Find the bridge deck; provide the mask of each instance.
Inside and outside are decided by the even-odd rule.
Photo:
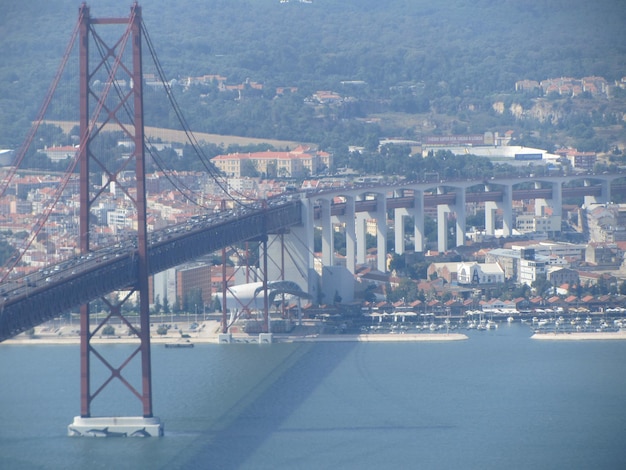
[[[66,261],[56,267],[17,280],[2,284],[0,302],[0,342],[47,321],[66,311],[116,290],[129,288],[135,285],[137,278],[137,252],[133,242],[97,250]],[[186,223],[151,233],[148,256],[149,273],[154,274],[236,243],[256,239],[301,223],[301,202],[297,200],[279,200],[262,209],[250,209],[226,212],[195,219]]]

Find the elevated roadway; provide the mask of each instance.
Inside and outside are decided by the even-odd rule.
[[[313,200],[348,196],[355,197],[355,212],[375,212],[377,208],[377,198],[357,198],[368,193],[374,194],[383,193],[389,195],[386,199],[386,209],[413,208],[416,200],[410,193],[416,191],[423,192],[423,207],[435,207],[439,205],[455,205],[460,191],[465,191],[465,203],[494,202],[503,202],[505,193],[502,187],[512,187],[511,200],[551,199],[553,195],[553,187],[541,187],[561,183],[561,198],[582,197],[602,198],[604,189],[601,184],[610,184],[610,194],[626,194],[626,183],[614,181],[626,177],[626,172],[608,175],[583,175],[544,177],[539,178],[529,177],[502,178],[469,180],[465,179],[428,182],[403,182],[395,184],[376,184],[352,186],[309,192],[307,197]],[[331,215],[340,216],[345,214],[346,204],[335,199],[331,205]],[[320,207],[315,206],[315,219],[320,217]],[[520,184],[528,186],[529,183],[538,186],[534,188],[519,188]],[[564,186],[577,181],[584,184],[576,186]],[[483,188],[488,186],[489,190],[474,190],[478,187]]]
[[[549,199],[552,195],[552,189],[549,188],[545,189],[532,189],[514,190],[512,194],[512,200]],[[457,196],[455,192],[451,192],[443,194],[424,194],[424,207],[435,207],[438,205],[452,205],[456,203]],[[565,187],[561,190],[564,198],[573,197],[596,196],[597,197],[601,196],[602,188],[598,186],[590,186],[586,187]],[[466,192],[466,203],[474,203],[491,201],[495,202],[499,202],[503,200],[503,191],[495,190],[497,191],[479,192]],[[388,197],[386,204],[387,209],[407,208],[413,207],[415,201],[414,197]],[[375,212],[377,207],[377,203],[376,199],[356,200],[355,207],[356,212]],[[337,202],[332,205],[331,215],[344,215],[346,203],[341,202]],[[626,192],[626,185],[615,185],[613,190]],[[316,216],[319,217],[319,208],[316,208]]]
[[[135,285],[138,273],[137,252],[133,240],[87,253],[25,277],[5,282],[0,285],[0,342],[52,319],[61,313],[114,291],[129,288]],[[275,233],[301,222],[301,203],[299,199],[281,199],[268,202],[266,207],[257,206],[193,218],[189,222],[152,232],[149,238],[149,275],[157,273],[236,243],[265,237],[269,233]]]

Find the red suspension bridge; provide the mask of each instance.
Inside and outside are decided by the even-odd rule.
[[[13,337],[74,308],[80,308],[81,403],[80,414],[69,427],[69,435],[100,435],[102,428],[113,434],[162,436],[163,426],[152,410],[149,299],[149,277],[172,267],[244,241],[258,240],[266,257],[268,235],[281,233],[306,223],[304,214],[310,213],[313,220],[321,217],[320,199],[331,200],[330,215],[345,216],[347,205],[338,196],[349,194],[364,195],[355,204],[354,212],[376,212],[381,201],[366,194],[384,194],[385,209],[414,208],[416,192],[424,192],[423,207],[454,206],[459,199],[467,202],[501,202],[507,197],[515,199],[554,198],[554,188],[515,189],[507,196],[506,188],[536,180],[530,179],[475,181],[453,181],[432,183],[406,182],[399,185],[355,186],[324,192],[297,194],[255,202],[231,190],[206,157],[190,131],[169,87],[142,19],[140,6],[133,4],[128,18],[94,18],[84,3],[79,10],[78,20],[60,66],[33,125],[0,187],[0,197],[7,193],[38,133],[77,42],[79,60],[78,71],[78,144],[56,191],[50,194],[33,228],[3,270],[0,286],[0,341]],[[203,216],[157,230],[148,230],[149,210],[146,197],[146,153],[177,190],[192,204],[202,208],[201,197],[182,181],[174,181],[175,176],[158,153],[152,152],[144,134],[144,77],[142,57],[145,43],[152,58],[155,71],[196,155],[215,184],[221,189],[231,208],[217,213],[207,206]],[[25,264],[33,246],[46,231],[59,201],[71,198],[68,193],[76,195],[78,214],[76,251],[59,263],[18,275],[17,268]],[[94,214],[112,192],[118,194],[136,216],[135,229],[121,234],[115,242],[100,243]],[[136,396],[141,406],[140,416],[118,418],[92,417],[92,403],[113,380],[119,380]],[[113,366],[91,341],[113,317],[124,323],[137,338],[137,345],[119,367]],[[580,178],[582,185],[561,188],[561,197],[606,197],[607,185],[612,184],[609,193],[626,192],[626,184],[614,180],[625,175],[594,175]],[[102,150],[112,128],[122,135],[131,150],[117,155]],[[124,374],[126,366],[133,360],[141,361],[141,387],[135,388]],[[89,303],[96,299],[102,299],[108,308],[108,316],[94,325]],[[91,376],[91,362],[100,361],[110,373],[104,382],[94,387]],[[122,306],[134,294],[138,297],[139,322],[124,315]],[[467,187],[490,186],[490,191],[466,192]],[[224,301],[222,328],[226,333],[226,305]],[[265,287],[268,283],[266,262],[263,271]],[[122,292],[118,297],[107,296],[113,292]],[[265,312],[267,317],[267,286]]]

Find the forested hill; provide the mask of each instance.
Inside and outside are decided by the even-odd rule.
[[[229,82],[240,83],[247,79],[262,83],[267,87],[294,86],[304,95],[319,90],[334,90],[342,80],[366,81],[370,98],[389,98],[390,89],[403,85],[417,86],[424,90],[425,105],[439,96],[483,98],[491,94],[512,92],[516,80],[526,79],[539,80],[563,76],[602,76],[611,82],[626,75],[626,0],[315,0],[311,3],[262,0],[145,0],[139,2],[143,9],[143,18],[165,70],[170,78],[216,74],[228,77]],[[78,14],[79,0],[31,0],[24,2],[0,0],[0,146],[16,143],[37,111],[63,54]],[[131,0],[97,0],[89,3],[93,17],[128,16]]]

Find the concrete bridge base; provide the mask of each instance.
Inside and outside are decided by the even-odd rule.
[[[228,333],[222,333],[218,335],[218,341],[220,344],[225,343],[232,343],[232,334]]]
[[[259,344],[265,344],[263,343],[270,344],[273,342],[273,334],[271,333],[263,333],[259,334],[259,340],[258,338]]]
[[[68,435],[72,437],[76,436],[89,437],[161,437],[164,433],[164,429],[163,425],[158,417],[147,418],[141,417],[92,417],[84,418],[76,415],[72,424],[68,425]]]

